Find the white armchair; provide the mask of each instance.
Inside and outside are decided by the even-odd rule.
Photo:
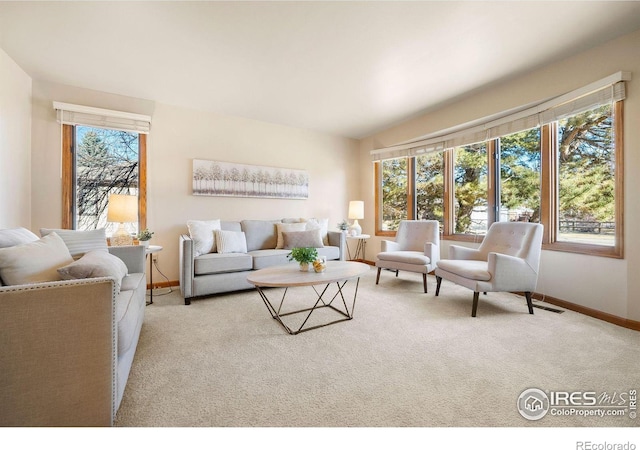
[[[479,248],[473,249],[452,245],[449,253],[450,259],[444,259],[438,262],[435,272],[437,283],[436,296],[438,296],[443,278],[470,289],[474,292],[472,311],[472,317],[476,316],[478,301],[480,292],[524,292],[530,314],[533,314],[531,295],[536,286],[540,259],[543,228],[542,224],[517,222],[497,222],[492,224]]]
[[[399,270],[422,273],[424,293],[427,293],[427,274],[435,269],[436,263],[440,257],[439,234],[439,222],[434,220],[404,220],[400,222],[395,241],[383,240],[381,244],[381,253],[377,254],[376,263],[377,271],[376,284],[379,283],[381,268],[395,270],[397,275]]]

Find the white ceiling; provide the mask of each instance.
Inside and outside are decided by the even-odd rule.
[[[319,2],[299,1],[277,2],[172,2],[0,2],[0,45],[32,78],[307,129],[354,138],[362,137],[484,87],[578,52],[640,28],[640,2],[584,1],[505,1]]]

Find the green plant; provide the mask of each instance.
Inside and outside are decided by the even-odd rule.
[[[344,219],[342,221],[337,224],[338,229],[343,230],[348,230],[349,226],[348,220]]]
[[[316,248],[310,247],[297,247],[292,249],[290,253],[287,256],[288,260],[291,261],[295,260],[299,263],[312,263],[317,259],[318,255]]]
[[[140,241],[146,241],[151,239],[154,233],[148,229],[143,229],[145,230],[140,231],[137,237]]]

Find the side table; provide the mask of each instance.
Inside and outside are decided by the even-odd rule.
[[[153,281],[153,254],[158,253],[163,250],[163,247],[158,245],[150,245],[145,248],[145,253],[149,258],[149,270],[150,292],[149,294],[150,300],[147,305],[153,304],[153,288],[154,290]]]
[[[360,235],[352,236],[347,235],[346,238],[349,240],[356,240],[357,242],[356,248],[353,257],[352,257],[349,245],[347,242],[348,258],[350,260],[365,261],[365,254],[366,240],[370,238],[370,235],[364,234]]]

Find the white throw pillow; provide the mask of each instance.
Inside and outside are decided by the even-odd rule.
[[[0,231],[0,248],[12,247],[13,246],[32,242],[36,241],[40,238],[28,229],[20,227],[21,228],[4,229]]]
[[[194,247],[194,257],[204,254],[216,252],[216,242],[213,231],[221,229],[221,222],[218,218],[217,220],[202,221],[194,220],[188,220],[187,225],[190,236],[193,241]]]
[[[119,294],[123,278],[129,273],[127,267],[123,261],[116,256],[109,253],[98,250],[94,250],[86,253],[79,259],[57,270],[60,276],[64,280],[81,279],[101,277],[110,277],[114,279],[116,283],[116,289]]]
[[[50,229],[41,227],[40,232],[43,237],[53,232],[59,235],[65,243],[70,253],[74,259],[77,259],[87,252],[94,250],[108,252],[107,240],[106,236],[105,229],[87,230]]]
[[[306,231],[306,222],[300,222],[298,223],[276,223],[277,233],[277,238],[276,249],[284,249],[284,242],[282,233],[292,231]]]
[[[74,261],[62,238],[54,232],[33,242],[0,249],[0,275],[5,285],[15,285],[51,281],[58,281],[62,278],[58,274],[57,269]]]
[[[215,230],[215,236],[218,252],[219,253],[247,253],[246,237],[244,232],[239,231],[235,231]]]
[[[326,246],[329,245],[328,239],[328,235],[329,219],[327,218],[321,219],[315,218],[311,218],[306,222],[307,226],[306,225],[306,230],[316,229],[320,229],[320,232],[323,244]]]

